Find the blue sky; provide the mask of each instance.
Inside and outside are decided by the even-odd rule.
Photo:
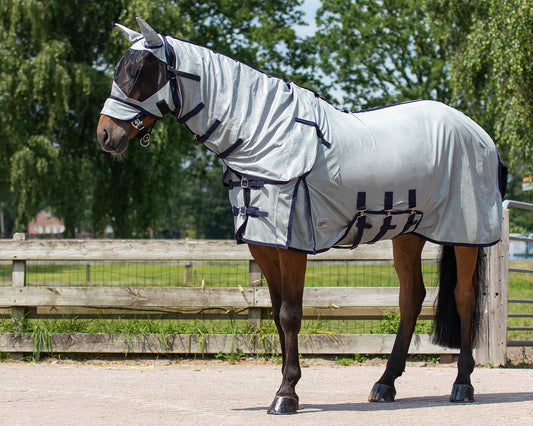
[[[305,0],[301,8],[305,12],[306,16],[304,18],[309,25],[310,26],[297,26],[296,29],[298,35],[303,36],[313,35],[316,29],[315,18],[314,20],[317,9],[321,6],[321,0]]]

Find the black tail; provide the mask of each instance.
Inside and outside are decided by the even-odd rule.
[[[457,312],[454,291],[457,280],[457,273],[455,253],[453,246],[443,246],[439,267],[439,281],[440,283],[438,297],[436,301],[435,328],[433,342],[440,346],[452,348],[460,348],[460,318]],[[476,294],[476,309],[474,314],[472,327],[473,343],[475,344],[478,330],[480,315],[480,296],[479,285]],[[476,270],[476,275],[479,283],[483,278],[482,274],[484,270],[483,264],[484,260],[483,250],[479,248]]]

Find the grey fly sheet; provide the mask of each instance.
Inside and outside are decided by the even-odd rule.
[[[161,43],[148,45],[141,36],[130,48],[131,54],[144,55],[148,52],[156,58],[155,69],[163,62],[168,76],[152,84],[156,93],[132,96],[127,82],[114,82],[111,95],[101,113],[122,120],[150,116],[159,119],[171,112],[225,165],[224,183],[228,186],[234,216],[237,241],[317,253],[333,247],[353,247],[406,233],[414,233],[434,242],[456,245],[489,246],[501,238],[501,165],[496,147],[486,131],[460,112],[435,101],[417,101],[375,110],[352,113],[339,111],[309,90],[267,75],[239,62],[200,46],[171,37],[159,36]]]

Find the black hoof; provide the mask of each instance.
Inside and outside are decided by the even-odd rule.
[[[374,402],[393,402],[395,397],[396,393],[394,386],[385,385],[385,384],[376,383],[373,387],[367,401]]]
[[[450,402],[474,402],[474,389],[471,385],[461,384],[454,384],[452,390],[450,398]]]
[[[276,396],[274,400],[271,405],[267,411],[267,414],[295,414],[299,408],[299,404],[298,399],[288,397]]]

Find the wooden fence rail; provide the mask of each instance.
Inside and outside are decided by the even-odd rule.
[[[0,260],[12,262],[11,286],[0,287],[0,314],[11,315],[15,320],[25,316],[33,318],[48,318],[74,314],[77,318],[90,317],[108,318],[164,314],[165,318],[228,318],[228,311],[235,318],[247,318],[251,326],[257,326],[271,308],[268,289],[261,285],[261,274],[246,246],[238,246],[233,242],[223,241],[129,240],[25,240],[17,233],[13,240],[0,240]],[[170,260],[188,261],[229,260],[245,260],[249,262],[249,286],[221,288],[161,287],[100,287],[26,286],[27,263],[35,260],[64,261],[133,260],[137,261]],[[278,336],[253,333],[244,335],[221,335],[217,334],[156,336],[129,336],[98,334],[51,334],[42,341],[40,350],[44,352],[120,353],[215,354],[220,352],[269,353],[278,351]],[[304,317],[327,319],[365,319],[382,318],[385,309],[397,309],[399,288],[392,287],[307,287],[304,293]],[[385,354],[391,351],[394,335],[318,335],[300,335],[300,345],[302,354],[349,354],[360,353]],[[313,256],[312,260],[334,261],[345,260],[392,260],[391,241],[384,241],[355,250],[333,250]],[[35,348],[35,337],[27,333],[0,333],[0,352],[32,352]],[[505,353],[501,355],[502,343],[495,340],[493,329],[482,333],[482,342],[477,352],[481,362],[505,363]],[[434,346],[429,335],[416,335],[409,351],[414,354],[453,354],[458,352]],[[506,302],[506,292],[500,290],[502,284],[506,285],[499,275],[498,288],[492,289],[491,285],[481,291],[498,294],[497,303],[490,299],[485,311],[489,315],[499,314]],[[421,315],[425,318],[432,318],[436,288],[429,288]],[[437,259],[439,247],[428,243],[423,253],[423,259]],[[500,254],[489,254],[490,263],[495,259],[502,261]],[[499,319],[487,318],[485,322],[486,328]],[[502,270],[491,265],[492,276]],[[501,253],[500,247],[491,251]]]

